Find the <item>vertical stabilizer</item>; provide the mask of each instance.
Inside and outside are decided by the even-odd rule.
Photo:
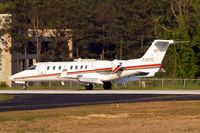
[[[153,41],[151,45],[147,51],[141,59],[143,62],[152,63],[160,63],[160,65],[163,59],[170,44],[174,43],[174,41],[172,40],[156,40],[154,41]]]

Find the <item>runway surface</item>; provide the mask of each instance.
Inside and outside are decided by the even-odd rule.
[[[91,95],[96,94],[189,94],[196,95],[196,94],[200,95],[200,90],[0,90],[0,94],[93,94]]]
[[[11,101],[4,102],[0,102],[0,111],[8,111],[21,110],[42,109],[48,108],[63,107],[75,106],[82,105],[90,105],[94,104],[113,103],[118,103],[139,102],[143,102],[162,101],[166,101],[187,100],[200,100],[200,91],[145,91],[141,91],[143,90],[137,91],[118,90],[114,90],[104,91],[105,90],[97,91],[96,90],[90,91],[62,91],[58,90],[52,91],[35,91],[31,90],[29,91],[18,91],[20,90],[14,91],[15,90],[3,91],[1,89],[0,94],[4,94],[11,95],[14,97]]]

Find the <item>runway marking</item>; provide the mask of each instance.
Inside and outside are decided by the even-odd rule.
[[[178,94],[199,95],[200,95],[200,90],[93,90],[89,91],[83,90],[0,90],[0,94],[174,94],[174,95]]]

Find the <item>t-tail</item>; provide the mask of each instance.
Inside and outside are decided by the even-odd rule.
[[[174,41],[172,40],[154,40],[151,45],[147,51],[144,55],[145,56],[143,56],[137,60],[141,65],[148,66],[148,68],[146,69],[141,70],[141,72],[148,73],[145,77],[151,77],[155,75],[155,73],[159,72],[163,72],[165,70],[162,67],[162,62],[167,50],[168,49],[170,44],[174,43]],[[134,60],[129,60],[130,62],[134,62]]]
[[[154,40],[151,45],[147,51],[144,55],[144,56],[140,58],[141,61],[146,64],[161,64],[163,59],[170,44],[174,43],[174,41],[172,40]],[[130,60],[128,61],[133,61],[131,60]]]
[[[142,61],[147,62],[151,62],[159,64],[161,64],[163,59],[170,44],[174,43],[174,41],[172,40],[154,40],[156,41],[152,42],[152,44],[144,55],[141,59]]]

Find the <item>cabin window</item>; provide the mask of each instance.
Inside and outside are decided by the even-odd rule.
[[[79,67],[77,66],[74,68],[77,69]]]
[[[57,67],[53,66],[53,70],[55,70],[55,68]]]
[[[73,66],[71,66],[70,69],[71,71],[73,68]]]
[[[26,70],[35,70],[36,69],[36,65],[33,65]]]
[[[61,70],[61,66],[59,66],[59,70]]]
[[[81,65],[80,69],[83,69],[83,66]]]
[[[50,66],[48,66],[47,69],[48,71],[50,68]]]
[[[89,67],[86,65],[85,68],[86,69]]]

